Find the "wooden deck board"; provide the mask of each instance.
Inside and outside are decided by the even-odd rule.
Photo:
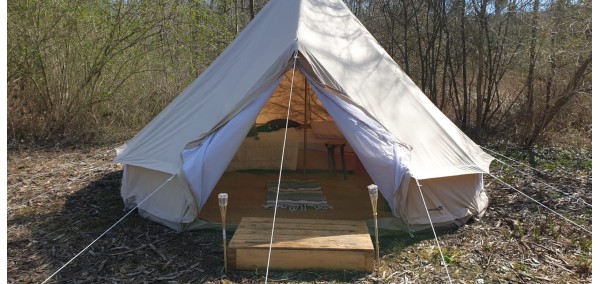
[[[362,221],[350,221],[279,218],[276,222],[271,258],[271,269],[280,269],[354,270],[371,272],[373,268],[374,248],[366,224]],[[249,269],[264,268],[266,264],[271,232],[272,220],[268,218],[258,218],[244,217],[230,242],[228,248],[230,266],[234,269]]]

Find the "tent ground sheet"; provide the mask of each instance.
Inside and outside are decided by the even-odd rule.
[[[300,171],[286,171],[282,176],[282,180],[309,180],[318,181],[320,185],[327,202],[334,209],[322,210],[308,208],[302,211],[291,211],[279,208],[276,217],[287,218],[341,220],[370,220],[373,216],[367,186],[373,183],[369,177],[364,175],[349,175],[347,180],[344,180],[342,175],[332,176],[326,172],[312,172],[305,174]],[[274,209],[262,206],[267,203],[267,181],[278,180],[278,173],[270,171],[258,171],[254,172],[229,172],[224,174],[199,214],[198,218],[217,223],[221,223],[221,218],[218,203],[217,195],[223,192],[229,194],[229,200],[227,210],[227,223],[237,225],[243,217],[251,217],[272,218]],[[378,204],[378,218],[394,217],[384,199],[380,194]]]

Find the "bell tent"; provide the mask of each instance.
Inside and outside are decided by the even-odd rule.
[[[348,210],[331,216],[369,220],[371,215],[352,216],[354,203],[344,207],[344,203],[360,201],[370,206],[365,185],[372,183],[378,185],[386,214],[380,215],[380,226],[385,229],[419,230],[430,227],[427,210],[434,226],[461,224],[485,211],[488,202],[483,186],[483,174],[488,172],[492,159],[436,108],[377,42],[341,0],[271,0],[214,62],[138,134],[118,149],[116,161],[124,164],[121,192],[125,205],[130,208],[137,204],[139,213],[145,217],[178,230],[208,227],[215,224],[201,214],[214,204],[215,188],[227,190],[226,176],[238,182],[231,188],[229,211],[253,202],[251,195],[265,196],[268,188],[254,189],[244,179],[258,178],[263,185],[270,176],[259,171],[253,172],[247,169],[278,170],[281,166],[295,178],[322,179],[327,199]],[[341,162],[324,147],[330,141],[339,141],[346,146],[345,163],[353,172],[348,180],[334,180],[318,171],[332,168],[331,162]],[[258,204],[255,210],[241,210],[235,214],[246,216],[273,211]],[[356,184],[360,185],[361,193],[348,189]],[[328,218],[326,210],[313,210]]]

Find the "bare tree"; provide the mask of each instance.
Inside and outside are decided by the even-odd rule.
[[[525,124],[524,131],[529,132],[532,128],[534,120],[534,108],[535,104],[534,89],[534,80],[536,64],[537,45],[538,29],[539,6],[540,0],[534,0],[532,16],[531,29],[531,34],[529,48],[529,62],[527,75],[526,88],[527,86],[525,109],[523,112],[524,116],[524,122]]]

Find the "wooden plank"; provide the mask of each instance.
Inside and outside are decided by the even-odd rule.
[[[335,223],[327,224],[321,224],[299,223],[276,223],[275,230],[296,229],[310,228],[314,230],[335,231],[341,230],[341,231],[366,229],[366,225],[362,224],[351,225],[341,224],[333,224]],[[272,230],[272,224],[247,223],[242,227],[248,228],[252,228],[264,230]]]
[[[360,226],[358,225],[352,226],[346,225],[324,224],[306,224],[298,223],[296,224],[288,223],[286,224],[276,224],[275,230],[296,229],[300,229],[309,228],[314,230],[335,231],[360,230],[366,229],[365,225]],[[243,226],[243,228],[253,228],[263,230],[272,230],[272,225],[250,223]]]
[[[372,272],[374,265],[374,252],[332,251],[323,252],[307,250],[273,250],[271,256],[270,269],[276,270],[303,269],[334,270],[348,270]],[[268,255],[268,250],[260,249],[238,249],[236,253],[236,269],[265,269]]]
[[[361,221],[316,220],[308,219],[290,219],[282,218],[277,220],[272,248],[271,261],[271,269],[309,269],[342,270],[373,271],[374,261],[374,248],[365,223]],[[244,217],[228,246],[229,259],[227,264],[233,269],[249,269],[264,268],[266,264],[270,241],[272,220],[268,218],[252,218]]]
[[[310,221],[323,221],[321,220],[300,220],[306,227],[301,229],[297,224],[288,229],[276,229],[273,246],[279,248],[291,248],[293,249],[313,247],[317,249],[343,249],[366,250],[373,250],[372,242],[366,226],[363,222],[351,222],[360,224],[357,228],[350,230],[330,231],[325,229],[313,230]],[[268,247],[270,240],[270,230],[248,226],[254,221],[262,222],[265,218],[244,218],[237,230],[229,245],[234,248],[243,247]],[[337,223],[334,221],[327,223]],[[284,221],[290,222],[290,219]],[[299,220],[291,220],[295,222]]]
[[[283,218],[277,221],[275,228],[276,231],[295,230],[306,230],[328,232],[342,232],[352,231],[358,233],[368,233],[367,227],[364,221],[346,221],[339,223],[334,220],[326,220],[328,222],[323,222],[324,220],[317,220],[313,223],[303,219],[283,219]],[[270,232],[272,228],[272,223],[263,222],[268,218],[247,218],[245,217],[237,228],[242,230],[249,229],[253,229],[263,231],[267,230]],[[347,223],[351,222],[351,224]]]
[[[358,236],[363,235],[369,235],[368,231],[348,230],[331,231],[321,230],[313,230],[309,228],[305,228],[301,229],[299,228],[297,229],[285,229],[275,230],[274,234],[278,236],[292,235],[293,236],[304,236],[308,237],[315,236],[333,236],[356,235]],[[241,236],[249,236],[253,237],[258,240],[264,238],[269,239],[271,230],[267,230],[254,228],[243,227],[239,227],[235,232]],[[270,234],[265,234],[266,231]]]
[[[237,269],[236,261],[237,259],[237,249],[227,247],[227,264],[229,268],[234,270]]]
[[[327,239],[311,239],[304,242],[302,241],[278,241],[273,243],[271,247],[282,249],[304,249],[327,250],[342,250],[367,251],[374,250],[371,242],[358,244],[354,241],[347,242],[338,238],[329,238]],[[230,245],[231,248],[268,248],[269,244],[262,241],[259,242],[251,240],[239,241],[234,245]]]
[[[278,247],[287,247],[291,248],[298,247],[305,247],[301,244],[313,244],[317,247],[333,249],[344,249],[349,247],[357,249],[372,249],[372,242],[369,236],[310,236],[310,237],[286,235],[287,236],[274,236],[273,241],[273,246]],[[228,246],[235,247],[241,247],[250,246],[257,247],[263,245],[267,245],[270,243],[270,239],[257,239],[251,236],[237,236],[235,240],[230,242]]]
[[[276,224],[312,224],[310,225],[319,224],[347,225],[354,226],[359,226],[364,225],[364,221],[340,220],[318,219],[304,219],[282,218],[276,218]],[[266,224],[270,226],[272,225],[272,218],[247,217],[243,217],[242,220],[249,224],[253,223],[254,224]]]

